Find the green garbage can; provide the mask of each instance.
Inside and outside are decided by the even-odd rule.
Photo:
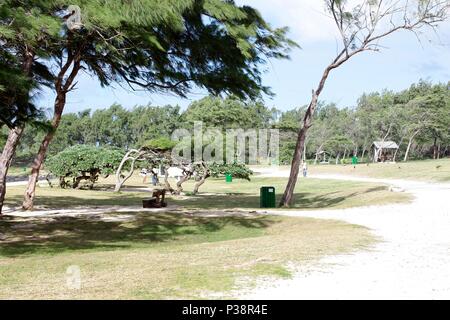
[[[260,188],[260,207],[263,208],[274,208],[276,207],[275,188],[271,186],[264,186]]]
[[[227,179],[225,179],[227,183],[233,182],[232,181],[232,175],[230,174],[226,174],[225,177]]]

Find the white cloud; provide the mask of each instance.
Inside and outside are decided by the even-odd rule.
[[[338,35],[337,30],[332,20],[326,12],[323,1],[319,0],[240,0],[236,2],[241,5],[246,4],[258,9],[264,17],[272,22],[276,26],[286,26],[290,27],[291,33],[291,37],[295,40],[300,42],[327,41],[334,40]]]
[[[311,42],[333,42],[340,37],[333,20],[325,9],[325,5],[323,0],[237,0],[236,3],[240,5],[249,5],[259,10],[263,16],[275,26],[288,26],[291,30],[291,37],[300,43]],[[440,25],[439,32],[443,38],[447,38],[450,32],[450,20]],[[423,36],[426,38],[432,38],[436,41],[436,36],[432,30],[426,29]],[[348,7],[351,8],[363,2],[362,0],[348,0]]]

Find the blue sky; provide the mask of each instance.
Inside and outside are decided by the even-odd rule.
[[[354,106],[358,97],[364,92],[370,92],[385,89],[400,90],[421,79],[437,82],[446,82],[450,80],[450,21],[440,26],[438,38],[431,30],[421,35],[421,43],[419,43],[415,35],[407,32],[400,32],[386,39],[382,44],[385,48],[380,53],[366,52],[353,58],[331,74],[321,97],[325,101],[337,103],[341,107]],[[271,60],[263,77],[265,85],[270,85],[276,96],[272,98],[265,97],[266,104],[285,111],[308,103],[312,90],[317,84],[324,68],[333,58],[336,51],[336,30],[331,20],[324,15],[323,2],[319,0],[237,0],[237,4],[247,4],[259,9],[265,19],[275,26],[290,26],[290,38],[298,42],[302,48],[294,50],[291,54],[291,60],[281,61]],[[86,109],[105,108],[116,102],[128,108],[138,105],[150,104],[154,105],[177,104],[184,108],[192,101],[204,97],[205,93],[201,90],[195,90],[186,100],[170,94],[151,94],[143,92],[129,92],[116,85],[112,88],[101,88],[97,81],[82,73],[78,80],[77,90],[69,94],[65,112],[74,112]],[[51,92],[43,92],[39,101],[40,106],[51,110],[55,94]]]

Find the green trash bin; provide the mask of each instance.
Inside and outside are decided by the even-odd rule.
[[[232,175],[230,174],[226,174],[225,177],[227,179],[225,179],[227,183],[233,182],[232,181]]]
[[[264,186],[260,188],[260,207],[263,208],[275,208],[276,206],[275,188],[271,186]]]

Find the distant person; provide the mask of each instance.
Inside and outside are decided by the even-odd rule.
[[[158,176],[157,173],[152,170],[151,169],[152,178],[152,182],[153,186],[156,186],[159,182]]]
[[[302,171],[303,173],[303,177],[307,177],[307,170],[308,170],[306,161],[303,161]]]
[[[142,168],[140,174],[143,178],[143,183],[146,183],[147,177],[148,172],[146,168]]]
[[[356,168],[356,166],[358,163],[358,157],[355,155],[353,155],[352,160],[353,167]]]

